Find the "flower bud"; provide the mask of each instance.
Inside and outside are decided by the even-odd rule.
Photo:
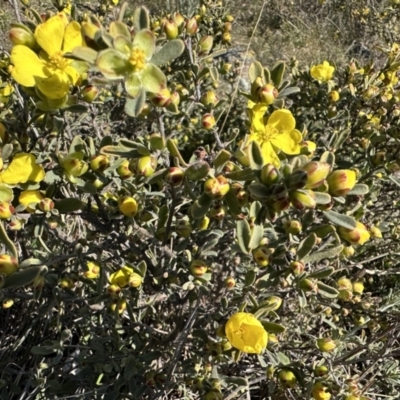
[[[172,100],[171,98],[171,94],[168,88],[165,88],[160,90],[160,92],[151,95],[150,98],[152,104],[158,107],[166,107],[170,104]]]
[[[143,281],[143,277],[137,273],[132,273],[129,277],[129,286],[135,288],[139,287],[142,283]]]
[[[99,155],[93,157],[90,162],[90,166],[93,171],[97,171],[101,172],[103,171],[109,166],[110,162],[108,157],[104,155]]]
[[[283,369],[279,372],[279,379],[282,384],[285,388],[293,388],[295,387],[297,383],[297,379],[295,375],[291,370]]]
[[[370,233],[372,238],[382,239],[380,238],[382,238],[382,234],[381,230],[377,227],[376,226],[372,226],[370,229]]]
[[[163,28],[164,32],[165,33],[168,40],[172,40],[178,37],[179,32],[177,23],[173,20],[165,20]]]
[[[361,223],[357,221],[356,222],[356,226],[353,230],[342,227],[337,227],[337,231],[340,237],[348,242],[352,245],[361,245],[368,241],[370,238],[370,234],[365,226]]]
[[[212,114],[206,113],[208,114],[204,114],[202,118],[202,125],[204,129],[209,130],[213,129],[216,124],[215,118]]]
[[[311,190],[294,190],[289,193],[289,196],[293,206],[298,209],[303,210],[309,208],[315,208],[316,204],[316,198],[315,193]]]
[[[197,21],[195,17],[193,17],[186,21],[186,31],[188,35],[192,36],[196,34],[198,30],[198,25]]]
[[[320,365],[322,366],[316,366],[314,369],[314,375],[318,377],[321,377],[327,375],[329,371],[328,367],[324,365]]]
[[[17,231],[22,229],[24,224],[25,220],[17,218],[14,217],[10,222],[9,225],[9,229],[13,231]]]
[[[79,152],[75,153],[73,153],[63,158],[62,163],[62,165],[67,174],[73,177],[78,177],[86,173],[89,167],[86,162],[82,161],[84,154]]]
[[[185,22],[185,20],[183,16],[178,12],[177,11],[174,15],[174,21],[178,27],[181,27]]]
[[[226,207],[225,207],[221,205],[216,205],[210,209],[210,216],[214,219],[219,221],[223,220],[226,214]]]
[[[204,192],[211,198],[216,200],[220,200],[221,199],[229,192],[230,186],[227,179],[224,176],[220,175],[215,178],[210,178],[205,181],[204,186]]]
[[[352,289],[355,294],[359,294],[360,295],[362,294],[364,290],[364,286],[363,282],[359,281],[357,281],[352,283]]]
[[[223,396],[221,392],[217,389],[212,389],[205,394],[204,399],[205,400],[223,400]]]
[[[267,308],[270,311],[274,311],[278,310],[281,306],[282,304],[282,300],[280,297],[276,296],[271,296],[261,303],[261,304],[263,308]]]
[[[349,301],[353,298],[353,294],[352,290],[346,289],[340,289],[339,291],[338,298],[341,300],[345,301]]]
[[[209,225],[210,219],[209,217],[205,216],[201,221],[199,225],[199,230],[205,230],[207,229]]]
[[[176,187],[180,186],[182,183],[184,179],[185,174],[183,170],[177,167],[170,167],[165,177],[166,182],[170,184],[171,186]]]
[[[315,153],[316,149],[316,145],[314,142],[310,141],[304,141],[300,143],[300,154],[304,154],[305,155],[309,157],[307,158],[311,158],[314,153]]]
[[[211,106],[216,104],[218,100],[216,95],[214,91],[210,90],[209,90],[203,94],[201,98],[201,103],[205,106]]]
[[[297,276],[304,272],[305,267],[303,263],[298,261],[292,261],[289,265],[289,267],[293,274]]]
[[[229,289],[233,289],[235,287],[236,283],[235,279],[232,277],[227,277],[225,281],[225,286]]]
[[[318,291],[318,287],[316,281],[311,279],[310,279],[307,278],[300,281],[299,284],[300,289],[304,291],[305,292],[312,292],[310,291],[316,292]]]
[[[266,185],[270,186],[273,184],[277,183],[280,177],[279,174],[278,170],[276,168],[273,164],[265,164],[261,170],[261,181]]]
[[[1,143],[4,145],[8,140],[9,136],[6,130],[6,129],[5,125],[1,122],[0,123],[0,135]],[[2,162],[4,161],[1,158]]]
[[[222,38],[222,42],[225,43],[231,43],[232,37],[230,32],[226,31],[224,33],[223,31]]]
[[[113,284],[112,284],[107,287],[107,293],[110,297],[114,298],[118,297],[118,296],[121,291],[121,290],[120,286]]]
[[[339,289],[345,289],[352,290],[352,284],[351,280],[345,277],[342,277],[338,279],[336,283],[337,283]]]
[[[176,91],[175,91],[171,93],[171,102],[177,106],[180,104],[180,96],[178,92]]]
[[[211,50],[213,46],[213,37],[209,35],[201,38],[198,43],[199,54],[201,55],[205,55],[209,53]]]
[[[155,171],[157,164],[157,160],[155,157],[151,156],[144,156],[134,161],[133,165],[134,171],[135,171],[137,175],[148,177],[152,175]],[[130,163],[130,170],[132,166]]]
[[[187,220],[182,219],[184,220],[179,220],[176,225],[175,230],[176,232],[180,237],[187,238],[189,237],[193,230],[191,223]]]
[[[127,179],[133,175],[133,173],[129,168],[129,160],[124,160],[123,162],[116,170],[117,173],[122,180]]]
[[[0,219],[9,219],[12,215],[14,212],[14,207],[9,203],[4,201],[0,201]]]
[[[337,102],[340,98],[340,94],[336,91],[332,91],[329,93],[329,97],[330,101],[335,102]]]
[[[270,262],[271,251],[268,247],[264,246],[260,246],[253,250],[252,249],[252,254],[253,258],[257,265],[264,267],[268,266]]]
[[[335,343],[332,339],[328,337],[329,338],[323,338],[317,339],[317,346],[321,352],[331,352],[336,348],[336,344]]]
[[[342,251],[341,254],[344,258],[349,258],[353,256],[355,252],[355,250],[353,246],[344,246]]]
[[[81,93],[83,100],[89,103],[91,103],[97,98],[99,93],[99,89],[96,86],[92,85],[87,85],[82,89]]]
[[[101,269],[100,270],[100,265],[97,263],[92,261],[88,261],[87,264],[87,269],[83,274],[86,278],[91,279],[95,279],[99,277]]]
[[[330,394],[332,393],[327,392],[328,387],[323,384],[322,382],[318,381],[313,386],[312,391],[312,395],[314,400],[330,400],[332,395]]]
[[[1,254],[0,257],[0,274],[5,274],[3,275],[8,276],[12,274],[16,271],[18,267],[18,263],[16,259],[17,258],[12,257],[9,255],[5,254]]]
[[[259,102],[268,105],[272,104],[277,97],[278,95],[278,91],[274,86],[270,84],[267,84],[263,86],[258,90],[258,98]]]
[[[297,235],[298,234],[302,231],[302,225],[300,221],[296,220],[287,220],[284,225],[284,228],[287,234]]]
[[[50,212],[54,207],[54,203],[52,199],[48,198],[43,198],[39,203],[39,208],[44,212]]]
[[[2,308],[5,309],[11,308],[13,306],[14,302],[12,299],[4,299],[2,302]]]
[[[127,305],[126,301],[124,298],[120,298],[112,301],[112,302],[110,305],[110,310],[114,313],[116,309],[118,312],[118,314],[122,314],[125,310]]]
[[[301,167],[301,170],[305,171],[307,174],[306,186],[304,187],[307,189],[314,189],[318,187],[323,184],[329,173],[331,167],[329,163],[312,161]]]
[[[133,197],[127,196],[122,196],[118,201],[118,205],[120,212],[124,215],[128,217],[134,217],[136,214],[138,209],[138,205],[136,201]]]
[[[329,193],[334,196],[343,196],[347,194],[354,187],[356,183],[356,172],[352,170],[337,170],[331,173],[327,179],[329,187]]]
[[[208,268],[204,261],[200,260],[193,260],[190,266],[190,271],[192,275],[196,277],[200,277],[204,275],[207,272]]]
[[[35,48],[37,43],[33,33],[31,32],[29,28],[16,27],[12,27],[9,32],[9,38],[13,45],[22,45],[26,46],[31,49]]]
[[[301,189],[305,187],[307,180],[307,174],[305,171],[298,169],[300,170],[293,171],[285,180],[288,190],[297,189]]]

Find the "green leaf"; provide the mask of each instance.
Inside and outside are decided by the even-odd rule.
[[[300,88],[296,87],[288,87],[279,92],[277,99],[281,99],[290,95],[300,92]]]
[[[100,151],[101,154],[118,156],[126,158],[139,158],[141,155],[137,149],[134,149],[130,150],[125,147],[118,145],[108,145],[101,148]]]
[[[261,63],[257,61],[256,61],[252,63],[249,68],[248,73],[251,84],[252,83],[259,77],[263,77],[263,67]]]
[[[55,209],[56,209],[61,213],[67,213],[77,211],[81,209],[82,209],[83,205],[82,201],[78,199],[74,198],[66,198],[68,199],[63,199],[55,202]]]
[[[259,246],[264,234],[264,229],[263,225],[254,225],[253,228],[251,235],[251,239],[249,243],[249,249],[254,249],[258,247]]]
[[[18,261],[18,252],[13,242],[9,238],[5,229],[2,221],[0,221],[0,242],[2,242],[13,257]]]
[[[261,320],[261,322],[265,330],[270,333],[277,334],[284,333],[286,330],[287,329],[283,326],[279,324],[267,321]]]
[[[319,261],[323,259],[330,258],[332,258],[340,254],[343,249],[343,245],[341,245],[336,247],[312,253],[302,259],[304,263],[311,263]]]
[[[254,270],[250,270],[246,272],[245,276],[244,285],[245,287],[249,287],[252,286],[255,281],[256,277],[256,273]]]
[[[231,189],[225,196],[224,199],[224,201],[228,206],[229,211],[234,215],[239,215],[241,212],[241,207],[236,196],[235,191]]]
[[[168,139],[166,143],[167,148],[170,153],[172,157],[176,157],[179,161],[180,164],[185,167],[187,166],[187,164],[184,160],[174,140]]]
[[[327,151],[323,153],[320,159],[320,162],[325,162],[329,164],[333,167],[335,163],[335,156],[333,152],[331,152]]]
[[[78,46],[73,49],[72,54],[77,59],[85,61],[91,64],[95,64],[96,60],[98,56],[98,52],[88,47]]]
[[[203,219],[207,212],[208,212],[212,202],[212,199],[204,193],[203,193],[201,197],[193,203],[193,204],[191,208],[191,214],[194,219]]]
[[[334,273],[335,269],[332,267],[324,267],[326,268],[322,268],[308,275],[308,278],[311,278],[320,279],[328,277]]]
[[[311,252],[317,241],[317,236],[313,233],[312,233],[306,237],[299,245],[297,251],[297,258],[300,262],[301,261]]]
[[[163,72],[156,66],[152,64],[147,64],[141,75],[141,80],[143,86],[147,92],[155,93],[159,93],[163,89],[166,87],[167,79]]]
[[[249,145],[249,149],[248,153],[250,165],[251,169],[256,170],[261,170],[264,164],[264,162],[260,146],[259,145],[256,141],[251,141]]]
[[[324,216],[331,222],[336,225],[352,230],[356,228],[356,220],[352,217],[348,216],[332,211],[326,211],[322,213],[324,214]]]
[[[339,294],[338,290],[319,281],[317,283],[318,288],[318,292],[321,296],[329,298],[336,298]]]
[[[248,221],[244,219],[244,220],[237,221],[236,229],[237,233],[237,237],[239,246],[243,253],[248,254],[250,250],[251,232],[251,230]]]
[[[248,188],[250,195],[255,199],[266,199],[270,194],[269,190],[263,184],[256,182],[255,182],[248,186]]]
[[[129,31],[127,27],[123,22],[117,21],[112,21],[109,26],[109,32],[111,36],[115,38],[118,36],[122,36],[130,40],[131,36]]]
[[[13,191],[11,188],[4,184],[0,184],[0,201],[11,202],[13,198]]]
[[[159,51],[155,53],[151,59],[150,63],[159,66],[164,65],[174,60],[180,56],[183,52],[185,47],[183,41],[179,39],[175,39],[166,43]]]
[[[253,170],[249,168],[246,168],[248,169],[233,171],[225,175],[226,177],[232,180],[241,182],[242,181],[252,181],[255,177]]]
[[[142,6],[135,9],[133,17],[133,22],[135,30],[136,31],[138,31],[142,29],[149,29],[150,27],[150,21],[149,12],[147,8],[143,6]]]
[[[22,287],[29,284],[40,274],[47,272],[47,266],[33,266],[20,270],[19,270],[6,278],[3,285],[3,288],[17,288]]]
[[[186,170],[185,172],[185,176],[190,180],[197,181],[205,178],[208,174],[211,168],[210,167],[208,163],[204,161],[200,161],[190,165]]]
[[[137,117],[140,113],[143,108],[146,99],[146,95],[144,90],[140,90],[135,98],[127,97],[125,101],[124,110],[127,115],[133,117]]]
[[[364,195],[368,193],[369,192],[369,188],[368,185],[364,184],[356,184],[351,191],[346,194],[349,195]]]
[[[107,49],[100,52],[97,58],[96,64],[102,74],[107,78],[111,80],[121,79],[128,73],[129,69],[128,61],[125,55],[114,49]]]
[[[315,196],[315,197],[316,204],[329,204],[332,200],[331,196],[327,193],[318,192],[314,192]]]
[[[276,88],[279,88],[280,84],[281,84],[282,80],[285,70],[285,63],[282,61],[278,61],[274,66],[270,72],[271,78]]]
[[[218,69],[215,67],[211,67],[209,71],[210,75],[211,78],[213,82],[218,82],[219,80],[219,76]]]
[[[218,152],[219,153],[215,156],[213,164],[215,168],[219,168],[224,166],[230,159],[232,155],[231,154],[229,151],[225,150],[222,150]]]

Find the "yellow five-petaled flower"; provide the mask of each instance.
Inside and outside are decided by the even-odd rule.
[[[322,64],[316,65],[312,67],[311,66],[310,72],[311,76],[315,79],[319,81],[324,82],[328,81],[332,79],[335,68],[332,66],[326,61],[325,60]]]
[[[68,23],[68,19],[64,13],[59,13],[38,26],[35,31],[35,38],[42,51],[38,54],[25,45],[17,45],[12,48],[11,55],[11,61],[15,67],[12,70],[12,75],[16,82],[26,87],[36,87],[49,99],[62,99],[68,94],[70,85],[75,85],[78,81],[80,77],[79,68],[80,63],[64,57],[64,53],[71,52],[76,46],[82,46],[83,42],[80,24],[75,21]]]
[[[268,334],[259,320],[252,314],[242,312],[238,312],[230,317],[225,327],[225,332],[229,341],[233,347],[246,353],[253,353],[260,354],[268,344]]]
[[[254,141],[258,143],[262,151],[263,159],[265,164],[271,163],[279,167],[280,161],[277,152],[281,151],[289,155],[299,154],[301,149],[300,144],[302,140],[302,135],[299,131],[295,129],[295,120],[291,112],[285,109],[277,110],[272,113],[268,119],[264,118],[264,114],[267,106],[255,105],[250,112],[251,118],[251,123],[250,134],[248,142]]]

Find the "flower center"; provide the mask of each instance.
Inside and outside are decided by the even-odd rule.
[[[69,64],[69,60],[63,57],[63,55],[61,51],[55,53],[49,57],[50,67],[55,68],[53,69],[64,70]]]
[[[272,125],[265,125],[264,129],[262,130],[257,130],[255,133],[255,137],[257,142],[262,146],[263,144],[268,142],[272,140],[275,136],[279,134],[279,131]]]
[[[130,64],[132,65],[135,72],[137,72],[144,69],[145,65],[145,55],[144,51],[136,47],[132,49],[129,59]]]

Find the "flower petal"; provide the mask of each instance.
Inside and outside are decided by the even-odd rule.
[[[30,87],[35,86],[36,82],[36,78],[44,78],[47,76],[45,72],[45,62],[40,59],[32,50],[25,46],[21,45],[17,45],[12,48],[11,57],[11,61],[15,67],[12,70],[12,76],[16,82],[23,86]]]
[[[83,40],[81,32],[81,28],[78,22],[74,21],[73,21],[66,26],[64,34],[63,51],[63,53],[70,52],[76,47],[84,45],[83,44]]]
[[[16,185],[21,183],[25,183],[29,181],[35,182],[39,182],[43,180],[45,176],[45,171],[41,165],[36,164],[36,159],[33,154],[23,153],[17,153],[14,157],[10,164],[5,171],[0,173],[0,182],[5,183],[11,185]]]
[[[60,99],[64,97],[68,94],[70,85],[71,83],[68,75],[64,71],[58,70],[50,77],[46,79],[37,81],[37,86],[42,93],[49,99]]]
[[[80,74],[79,73],[73,66],[69,65],[64,69],[65,73],[69,76],[72,84],[74,85],[78,82],[80,78]]]
[[[298,130],[294,129],[290,131],[286,131],[276,135],[271,139],[271,143],[276,147],[283,151],[285,153],[290,155],[299,154],[301,150],[300,143],[302,139],[302,134]]]
[[[146,30],[141,30],[134,36],[133,43],[133,47],[137,47],[143,51],[145,55],[146,60],[150,60],[153,55],[155,51],[155,44],[156,42],[154,34],[149,30],[144,29]]]
[[[159,93],[163,89],[166,87],[167,81],[166,77],[162,71],[159,68],[152,64],[147,64],[145,68],[140,75],[143,86],[147,92],[155,93]]]
[[[111,79],[120,79],[124,77],[129,71],[130,66],[127,57],[118,51],[114,49],[105,49],[107,50],[101,51],[97,59],[96,63],[99,69],[106,78]]]
[[[64,35],[65,28],[67,24],[67,18],[64,13],[60,13],[48,19],[45,23],[41,24],[36,28],[35,33],[35,37],[38,43],[43,50],[50,56],[57,53],[57,52],[61,51]]]
[[[22,191],[18,199],[19,203],[27,207],[27,211],[32,212],[34,211],[34,208],[30,207],[27,206],[30,205],[35,205],[39,203],[45,196],[38,190],[26,190]]]
[[[134,98],[136,98],[139,94],[142,89],[142,85],[140,80],[137,74],[131,74],[125,82],[125,87],[128,94]]]
[[[268,124],[274,125],[275,128],[280,131],[290,131],[294,129],[296,124],[295,119],[290,111],[285,109],[280,109],[282,110],[277,110],[272,113],[268,120]]]
[[[277,167],[281,166],[280,165],[280,160],[278,156],[270,142],[265,142],[262,146],[261,151],[262,149],[262,154],[264,162],[264,165],[268,163],[270,163]]]

